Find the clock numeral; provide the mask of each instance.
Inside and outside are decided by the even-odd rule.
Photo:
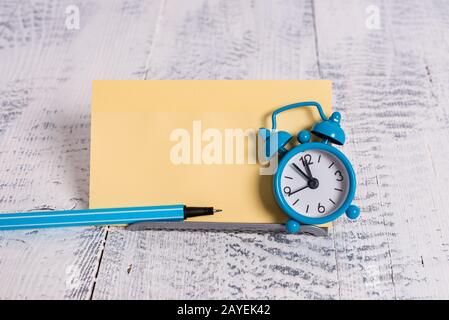
[[[312,160],[312,156],[309,154],[305,154],[304,156],[299,159],[303,164],[304,165],[309,164],[307,165],[311,165],[313,164]]]
[[[319,213],[324,213],[326,209],[325,208],[322,204],[321,206],[321,203],[318,203],[318,209],[317,209]]]
[[[344,179],[342,174],[341,171],[338,170],[333,174],[337,176],[337,181],[343,181],[343,179]]]
[[[283,192],[289,196],[291,195],[291,188],[287,186],[288,187],[284,187],[283,191],[285,191]]]

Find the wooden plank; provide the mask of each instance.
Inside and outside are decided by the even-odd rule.
[[[339,219],[333,231],[337,253],[340,294],[342,298],[447,298],[449,294],[447,271],[449,267],[448,254],[449,232],[447,228],[449,218],[444,203],[449,195],[447,185],[449,170],[448,124],[447,87],[449,72],[447,55],[449,35],[448,3],[441,1],[428,2],[412,1],[391,2],[387,1],[348,1],[344,3],[330,0],[315,2],[318,47],[322,77],[333,80],[337,109],[344,114],[343,122],[349,139],[345,149],[355,164],[359,183],[357,203],[362,207],[362,220],[354,223]],[[366,28],[376,7],[380,10],[380,29]]]
[[[95,78],[254,79],[326,78],[334,81],[335,106],[342,114],[349,141],[344,150],[354,162],[359,182],[357,202],[364,212],[359,222],[338,221],[331,238],[320,239],[282,235],[204,232],[129,232],[119,229],[77,229],[0,232],[0,298],[87,298],[91,296],[102,249],[106,245],[93,298],[444,298],[448,298],[448,218],[443,202],[448,198],[448,105],[449,66],[447,62],[449,22],[447,2],[315,1],[272,1],[248,3],[235,1],[147,2],[136,1],[90,2],[80,5],[81,30],[64,29],[64,10],[70,2],[46,1],[23,2],[7,0],[0,3],[0,211],[87,207],[90,80]],[[367,6],[380,8],[381,26],[379,30],[366,28]]]
[[[7,1],[0,4],[0,108],[0,211],[7,212],[48,209],[86,208],[88,199],[89,153],[91,80],[105,78],[142,78],[148,53],[151,47],[152,35],[159,7],[158,2],[118,1],[85,2],[79,5],[80,17],[80,29],[66,29],[66,8],[72,1],[35,1],[31,2]],[[16,231],[0,232],[0,298],[68,298],[85,299],[91,296],[97,270],[107,231],[103,228],[75,228],[62,230]]]
[[[214,232],[153,231],[133,232],[115,228],[110,230],[93,298],[103,299],[193,298],[331,298],[338,297],[338,288],[335,255],[332,239],[281,235]],[[182,3],[178,1],[167,1],[162,9],[152,49],[148,59],[147,79],[239,79],[254,78],[265,79],[318,78],[311,2],[305,1],[259,1],[253,2],[231,1],[205,1],[199,0]]]
[[[330,238],[320,238],[266,234],[254,234],[221,232],[147,231],[135,232],[118,229],[110,229],[94,294],[94,299],[162,299],[241,298],[250,299],[273,298],[286,299],[297,298],[332,299],[337,294],[338,286],[336,281],[335,252]]]
[[[265,1],[261,3],[240,3],[236,1],[210,1],[196,0],[176,4],[168,0],[160,17],[162,21],[158,28],[157,39],[153,44],[153,50],[149,56],[147,72],[147,79],[276,79],[318,78],[312,13],[310,3],[290,1]]]

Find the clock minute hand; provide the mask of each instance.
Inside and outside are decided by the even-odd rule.
[[[290,196],[296,193],[309,187],[307,184],[306,186],[305,186],[294,191],[288,194],[288,196]]]
[[[305,177],[308,182],[311,178],[301,169],[294,163],[292,164],[295,169],[304,177]]]

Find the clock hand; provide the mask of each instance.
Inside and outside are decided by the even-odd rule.
[[[310,179],[308,175],[303,172],[305,171],[303,171],[294,163],[292,163],[293,167],[304,177],[305,177],[308,182]]]
[[[309,187],[307,184],[306,186],[305,186],[294,191],[289,193],[288,196],[290,196],[296,193]]]
[[[319,180],[313,177],[311,172],[309,163],[303,159],[302,161],[304,166],[305,166],[307,171],[308,171],[309,175],[308,179],[308,185],[311,189],[315,189],[318,188],[319,184]]]
[[[303,165],[306,169],[308,174],[309,179],[313,179],[313,178],[310,168],[309,164],[303,157],[302,163],[303,161]]]

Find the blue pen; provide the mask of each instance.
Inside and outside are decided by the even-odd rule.
[[[188,207],[181,204],[179,205],[151,206],[94,209],[78,210],[46,211],[19,213],[14,213],[0,214],[0,230],[25,229],[60,227],[86,226],[103,225],[123,225],[142,222],[181,221],[187,218],[192,217],[206,215],[211,215],[222,210],[211,207]]]

